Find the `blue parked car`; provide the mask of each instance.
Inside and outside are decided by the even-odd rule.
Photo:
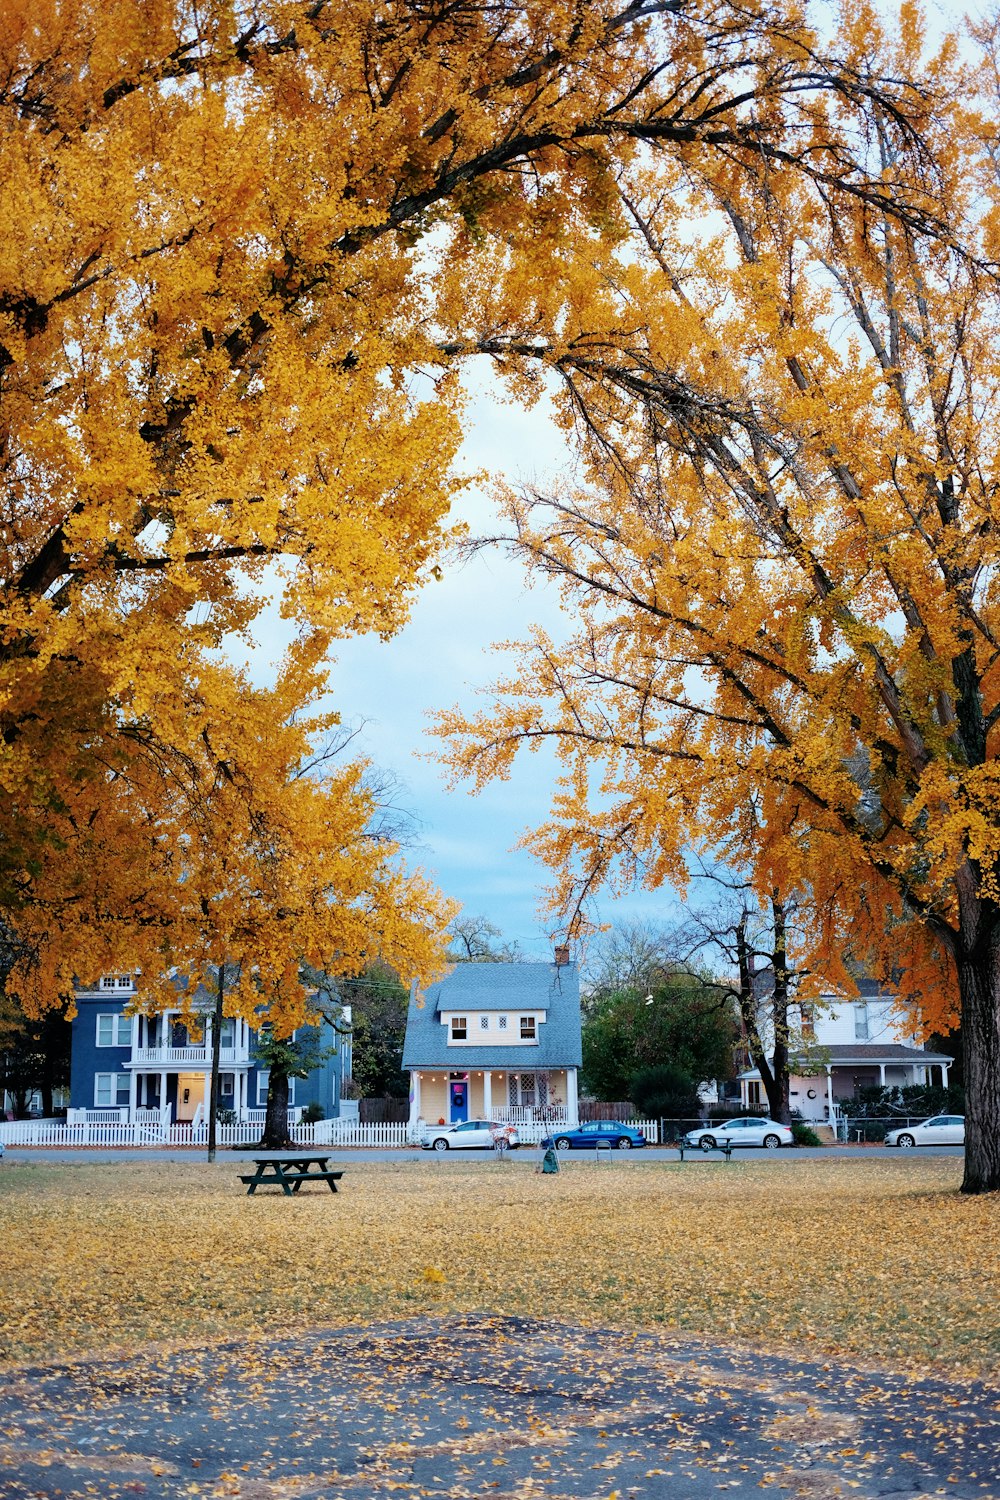
[[[606,1146],[624,1150],[645,1146],[647,1141],[640,1130],[617,1121],[594,1121],[585,1123],[574,1129],[566,1129],[545,1138],[542,1142],[543,1147],[554,1144],[557,1150],[582,1149]]]

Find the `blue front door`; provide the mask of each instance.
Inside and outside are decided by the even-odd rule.
[[[468,1084],[467,1080],[450,1079],[450,1123],[465,1122],[468,1118]]]

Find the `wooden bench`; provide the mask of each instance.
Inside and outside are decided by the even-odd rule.
[[[337,1193],[337,1181],[344,1175],[342,1170],[334,1170],[328,1167],[329,1157],[323,1156],[292,1155],[279,1157],[271,1156],[255,1159],[255,1174],[240,1174],[240,1180],[247,1185],[247,1195],[253,1195],[258,1187],[270,1185],[280,1186],[285,1196],[297,1194],[304,1182],[326,1182],[332,1192]]]

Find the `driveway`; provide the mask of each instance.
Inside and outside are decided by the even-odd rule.
[[[719,1496],[924,1500],[946,1494],[956,1500],[999,1500],[1000,1388],[678,1341],[655,1333],[628,1334],[486,1315],[449,1320],[417,1320],[349,1330],[303,1330],[283,1340],[203,1347],[13,1371],[0,1380],[0,1497],[4,1500],[96,1496],[104,1500],[229,1496],[241,1500],[356,1500],[387,1495],[503,1500],[719,1500]]]

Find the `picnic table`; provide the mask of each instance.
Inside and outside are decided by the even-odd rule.
[[[287,1197],[297,1194],[304,1182],[326,1182],[333,1193],[337,1192],[336,1182],[343,1176],[343,1171],[328,1168],[329,1156],[295,1154],[280,1156],[271,1155],[255,1159],[255,1174],[240,1174],[240,1180],[248,1185],[246,1194],[253,1195],[259,1185],[279,1185]]]

